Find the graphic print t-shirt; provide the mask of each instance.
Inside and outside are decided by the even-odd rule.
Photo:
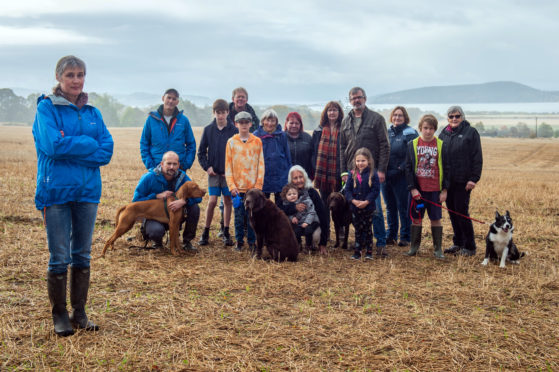
[[[421,190],[427,192],[440,191],[439,180],[438,155],[439,157],[436,138],[429,142],[425,142],[419,137],[417,147],[417,169],[416,173],[418,184]]]

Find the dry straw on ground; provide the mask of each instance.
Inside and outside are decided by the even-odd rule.
[[[48,257],[45,234],[39,212],[34,207],[36,160],[30,128],[0,127],[0,333],[0,370],[304,370],[478,370],[559,370],[559,289],[557,268],[559,153],[559,141],[483,139],[485,164],[482,180],[472,195],[471,215],[489,221],[497,208],[510,210],[516,224],[516,240],[521,250],[530,252],[520,265],[481,267],[486,226],[475,224],[478,252],[476,258],[448,258],[442,262],[432,258],[431,240],[427,233],[418,258],[403,257],[404,248],[389,248],[390,258],[371,262],[350,261],[350,252],[329,248],[329,256],[301,256],[299,263],[277,263],[254,260],[245,252],[240,254],[224,247],[215,236],[217,224],[212,225],[211,244],[196,255],[173,257],[166,251],[148,251],[132,248],[122,237],[104,259],[94,259],[88,313],[102,327],[98,333],[79,332],[69,338],[54,337],[46,292],[45,274]],[[99,256],[105,240],[111,235],[116,208],[130,201],[136,182],[144,171],[137,148],[141,129],[112,129],[116,145],[112,163],[102,170],[104,188],[94,237],[93,256]],[[197,164],[189,174],[206,187],[206,177]],[[449,219],[444,214],[445,246],[451,245]]]

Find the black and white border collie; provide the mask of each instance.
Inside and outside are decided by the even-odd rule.
[[[513,241],[512,237],[514,226],[508,210],[507,210],[505,215],[500,215],[498,211],[496,212],[495,221],[491,224],[490,229],[486,237],[486,253],[482,265],[486,266],[490,260],[498,260],[500,257],[500,267],[504,268],[507,260],[518,265],[518,260],[526,254],[520,253]]]

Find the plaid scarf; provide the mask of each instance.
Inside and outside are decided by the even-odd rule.
[[[322,191],[329,193],[336,191],[336,185],[338,177],[336,166],[337,154],[337,141],[339,132],[339,128],[336,127],[332,129],[330,126],[323,127],[318,147],[316,159],[316,167],[314,183],[315,187]]]

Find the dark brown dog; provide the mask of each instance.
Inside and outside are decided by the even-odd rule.
[[[327,199],[327,205],[331,213],[331,216],[334,223],[336,239],[335,247],[338,247],[342,238],[343,240],[342,249],[348,249],[348,243],[349,229],[352,219],[350,206],[342,193],[338,192],[332,192]]]
[[[114,248],[114,242],[133,227],[134,223],[144,218],[147,219],[156,220],[160,222],[169,224],[170,246],[172,255],[179,255],[179,234],[180,224],[184,217],[182,208],[174,212],[168,209],[168,215],[165,209],[165,202],[161,199],[154,199],[152,200],[134,202],[122,207],[117,211],[115,224],[116,228],[114,233],[107,241],[100,256],[104,257],[108,247]],[[180,199],[198,198],[204,196],[206,192],[199,187],[194,181],[187,181],[179,189],[176,194],[176,200]],[[175,201],[170,197],[168,201]]]
[[[256,256],[261,259],[263,245],[265,241],[268,250],[273,259],[279,261],[296,261],[298,256],[299,248],[296,238],[288,218],[273,202],[266,198],[263,192],[258,189],[251,189],[246,193],[245,200],[245,208],[249,217],[250,223],[256,234]]]

